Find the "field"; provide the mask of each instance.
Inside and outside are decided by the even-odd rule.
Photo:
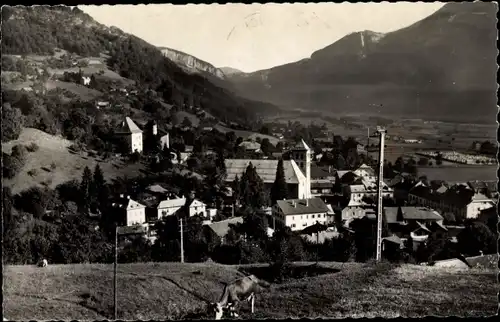
[[[301,318],[394,317],[449,316],[487,316],[496,314],[498,305],[497,298],[496,269],[460,269],[414,266],[410,265],[394,266],[386,264],[376,265],[353,263],[320,263],[323,267],[335,268],[336,272],[318,276],[292,280],[279,284],[272,284],[271,289],[258,294],[255,305],[255,315],[251,315],[247,304],[242,305],[241,317],[245,319],[254,318]],[[112,318],[113,306],[112,278],[113,266],[97,264],[51,265],[45,268],[30,266],[4,266],[3,276],[4,316],[12,320],[91,320]],[[221,294],[224,282],[229,282],[241,275],[236,266],[228,266],[211,263],[190,264],[170,263],[148,263],[144,264],[118,264],[118,319],[128,320],[143,319],[157,319],[212,318],[203,313],[208,302],[217,301]]]
[[[435,167],[419,167],[418,171],[419,175],[426,175],[429,180],[441,180],[451,182],[465,182],[473,180],[497,180],[497,166],[478,166],[472,165],[468,166],[464,165],[459,165],[457,166]]]
[[[79,96],[83,100],[92,100],[97,98],[103,95],[103,93],[97,90],[95,90],[79,84],[67,82],[48,80],[45,85],[48,90],[58,88],[65,89]]]
[[[3,152],[10,154],[13,146],[19,144],[28,145],[35,142],[39,147],[38,151],[28,153],[26,163],[24,167],[18,175],[12,179],[2,179],[2,183],[6,186],[11,187],[13,194],[35,185],[39,185],[44,182],[51,181],[49,186],[53,188],[59,184],[72,179],[80,180],[84,167],[87,166],[92,169],[99,163],[107,180],[118,176],[129,175],[127,176],[139,175],[143,165],[139,163],[129,165],[117,160],[102,162],[102,160],[91,157],[84,154],[73,153],[69,152],[68,148],[73,142],[57,136],[53,136],[39,130],[30,128],[25,128],[18,139],[6,143],[2,143],[2,148]],[[33,176],[28,175],[27,171],[37,169],[37,174]],[[56,165],[56,169],[51,169],[52,162]]]

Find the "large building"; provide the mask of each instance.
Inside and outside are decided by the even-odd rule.
[[[120,197],[111,205],[119,211],[119,216],[122,222],[126,226],[132,226],[140,224],[144,224],[146,221],[146,217],[145,212],[146,206],[143,205],[131,199],[130,200],[130,196],[120,195]]]
[[[291,228],[292,231],[302,230],[309,226],[311,226],[318,222],[326,225],[328,222],[328,216],[331,211],[325,203],[319,198],[313,198],[311,199],[300,199],[278,200],[276,204],[273,207],[272,211],[273,221],[277,221],[281,224]]]
[[[186,202],[186,198],[173,198],[171,199],[167,199],[162,201],[158,204],[157,211],[157,219],[161,219],[165,216],[173,215],[183,206],[184,206]],[[189,217],[197,215],[206,216],[206,205],[202,202],[198,200],[193,200],[189,208]]]
[[[311,198],[311,150],[303,140],[291,150],[291,160],[283,160],[285,178],[288,188],[289,197],[298,199]],[[278,160],[242,159],[226,159],[225,162],[227,175],[226,182],[233,182],[237,175],[240,179],[250,163],[255,167],[259,176],[263,181],[267,189],[270,189],[275,180]]]
[[[496,207],[496,203],[489,192],[476,187],[480,184],[476,182],[471,183],[457,184],[448,188],[442,186],[437,189],[420,182],[410,190],[408,197],[410,204],[430,207],[445,213],[449,212],[462,219],[471,218],[478,218],[481,212],[490,208]]]
[[[143,134],[141,129],[135,124],[131,118],[127,117],[122,123],[119,129],[115,132],[117,135],[124,136],[131,153],[137,152],[141,153],[143,150]]]

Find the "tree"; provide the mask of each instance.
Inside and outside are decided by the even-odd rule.
[[[240,190],[242,202],[243,205],[257,209],[263,208],[266,204],[266,201],[264,189],[264,185],[262,180],[259,176],[257,172],[255,167],[250,163],[247,167],[245,172],[242,177],[241,182],[241,188]]]
[[[280,200],[287,199],[288,196],[286,178],[285,180],[284,170],[283,159],[281,158],[279,159],[277,167],[275,180],[271,189],[271,201],[273,205],[275,204],[277,200]]]
[[[188,117],[184,117],[184,118],[181,124],[184,127],[192,127],[192,123],[190,119]]]
[[[442,165],[442,157],[441,153],[439,153],[435,156],[436,164],[437,166]]]
[[[18,138],[21,132],[23,125],[23,117],[21,112],[18,108],[14,108],[8,103],[4,103],[2,106],[2,126],[1,124],[2,132],[2,142],[6,142],[12,140],[14,140]]]
[[[108,196],[108,194],[106,184],[102,170],[99,165],[100,164],[96,164],[93,175],[93,181],[92,190],[93,188],[92,194],[93,200],[97,205],[98,207],[102,207],[106,204]]]
[[[491,254],[496,252],[496,240],[495,236],[485,224],[481,222],[474,222],[470,223],[467,223],[466,228],[458,234],[457,238],[458,242],[458,246],[462,253],[472,256],[478,255],[482,252],[485,254]]]
[[[272,144],[270,142],[268,138],[264,138],[261,142],[261,151],[266,155],[268,155],[270,152],[272,148]]]
[[[90,207],[92,195],[92,173],[90,169],[86,166],[83,171],[82,178],[80,185],[81,203],[82,208],[86,210]]]

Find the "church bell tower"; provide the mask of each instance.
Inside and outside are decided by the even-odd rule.
[[[306,178],[306,197],[307,199],[311,198],[311,150],[302,138],[300,143],[295,146],[291,151],[292,158],[297,164]]]

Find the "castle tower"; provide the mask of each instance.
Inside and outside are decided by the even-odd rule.
[[[291,157],[297,164],[306,178],[306,198],[311,198],[311,150],[305,142],[302,139],[301,142],[294,147],[291,151]]]

